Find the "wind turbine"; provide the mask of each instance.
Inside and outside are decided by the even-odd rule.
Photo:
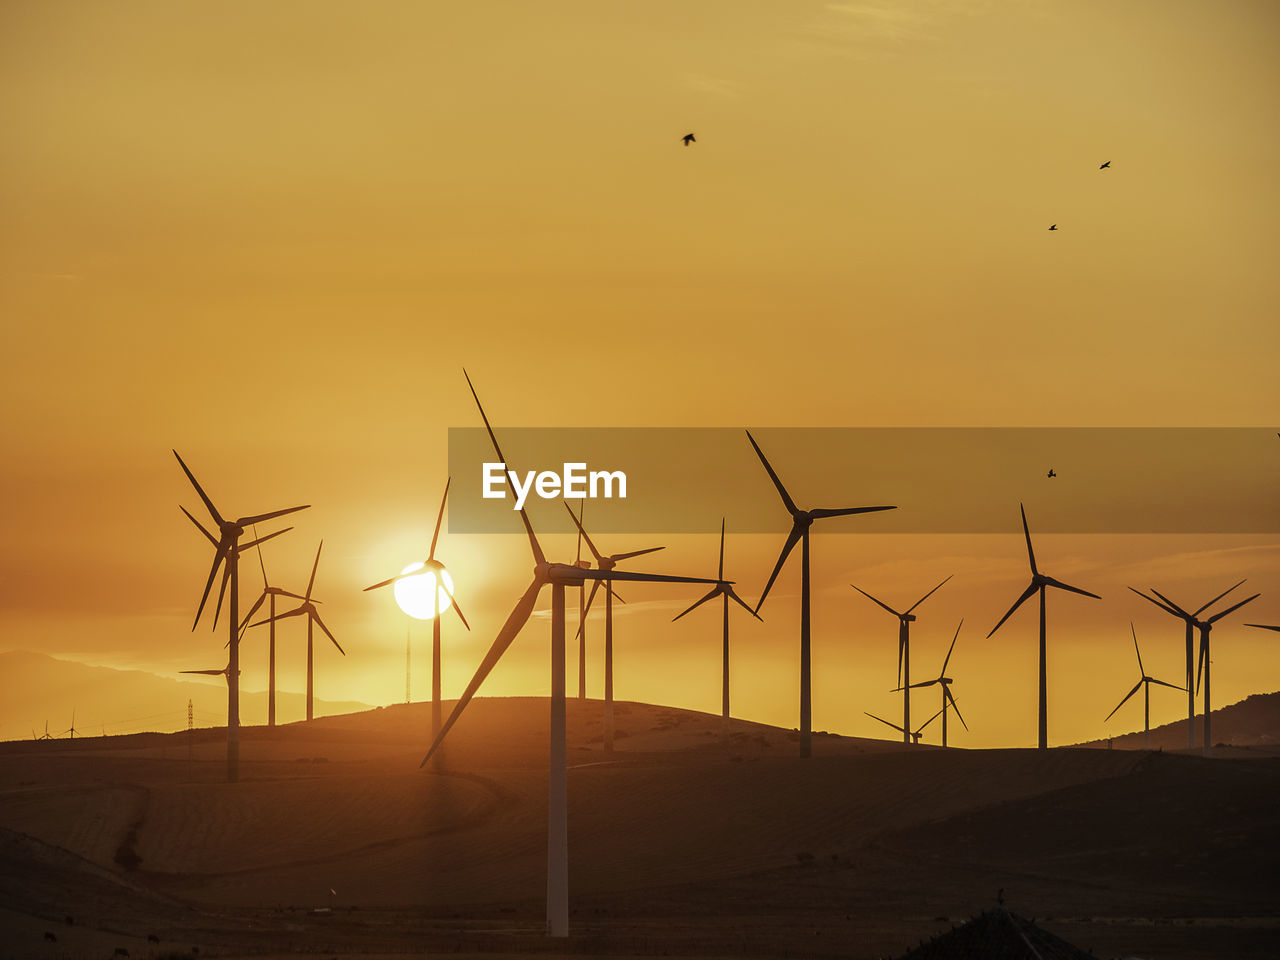
[[[74,707],[71,721],[71,725],[69,729],[62,732],[62,734],[70,734],[70,739],[74,739],[77,732],[74,721],[75,721],[75,710]]]
[[[919,682],[910,686],[917,688],[922,688],[938,684],[942,692],[942,706],[940,712],[942,719],[942,747],[948,747],[948,705],[954,709],[966,731],[968,730],[967,724],[963,719],[950,688],[954,680],[946,676],[946,669],[960,630],[963,624],[963,618],[956,631],[938,677],[929,681]]]
[[[909,734],[912,745],[919,745],[924,729],[944,711],[940,710],[922,724],[920,728]],[[902,731],[904,728],[899,725],[864,711],[866,715],[896,730]]]
[[[1185,629],[1185,670],[1184,687],[1186,691],[1188,708],[1187,723],[1188,749],[1195,749],[1195,699],[1196,689],[1193,685],[1195,666],[1194,633],[1198,623],[1197,616],[1235,590],[1246,581],[1243,579],[1203,605],[1192,613],[1188,613],[1175,605],[1163,601],[1155,596],[1151,596],[1129,586],[1129,590],[1168,613],[1184,621]]]
[[[613,636],[612,613],[615,593],[609,580],[605,580],[605,638],[604,661],[604,716],[603,747],[604,751],[612,751],[614,746],[613,658]],[[594,558],[598,570],[607,572],[615,569],[618,562],[661,550],[666,547],[656,547],[604,556],[597,549],[579,520],[565,502],[565,507]],[[600,581],[596,579],[583,609],[583,624],[594,600]],[[574,566],[580,566],[579,560]]]
[[[276,616],[276,596],[283,596],[304,601],[307,598],[282,588],[270,585],[265,570],[260,543],[257,550],[264,587],[262,592],[241,622],[239,628],[240,635],[243,636],[249,622],[264,602],[269,601],[268,613],[270,619]],[[275,625],[273,620],[269,619],[270,626],[269,635],[269,679],[268,702],[268,727],[274,727],[276,716],[276,677],[275,660],[276,646]]]
[[[1184,688],[1147,676],[1142,662],[1134,628],[1131,621],[1131,632],[1133,636],[1136,653],[1140,670],[1140,679],[1134,687],[1106,717],[1104,723],[1110,719],[1140,688],[1144,688],[1144,749],[1150,749],[1150,727],[1149,704],[1150,684],[1154,683],[1178,690]]]
[[[855,585],[850,586],[888,612],[899,619],[898,657],[898,687],[903,693],[904,709],[902,729],[905,743],[909,742],[910,719],[909,692],[911,686],[909,678],[909,625],[918,618],[911,612],[952,577],[948,576],[905,611],[900,613],[870,594]]]
[[[441,527],[451,479],[448,478],[439,510],[427,559],[419,564],[414,564],[408,571],[365,588],[364,593],[412,578],[427,576],[431,577],[433,611],[432,682],[432,735],[440,731],[442,710],[441,691],[441,618],[446,606],[452,606],[465,628],[469,631],[469,624],[453,596],[452,578],[448,577],[445,564],[434,557]]]
[[[880,506],[799,510],[751,434],[747,431],[748,438],[775,486],[792,520],[792,527],[769,579],[755,608],[758,613],[790,553],[798,541],[802,546],[800,632],[800,756],[807,759],[811,754],[811,732],[812,728],[810,651],[811,637],[809,534],[813,520],[896,509],[896,506]]]
[[[1280,626],[1275,625],[1255,624],[1245,624],[1245,626],[1254,628],[1270,630],[1280,632]]]
[[[48,722],[46,719],[45,726],[43,735],[37,736],[33,728],[33,740],[50,740],[55,738],[48,732]]]
[[[730,717],[729,656],[729,601],[732,600],[758,620],[762,620],[755,611],[737,596],[730,582],[724,580],[724,550],[725,522],[722,517],[718,572],[716,583],[710,591],[674,618],[672,622],[677,621],[696,608],[718,596],[722,598],[722,736],[726,741],[729,737]]]
[[[323,542],[320,541],[303,603],[296,608],[250,625],[254,627],[276,620],[280,620],[296,616],[307,616],[307,667],[306,690],[306,721],[313,720],[313,626],[318,625],[344,657],[346,653],[321,618],[311,597]]]
[[[1020,504],[1023,525],[1032,577],[1029,586],[989,633],[988,637],[994,634],[1000,627],[1025,601],[1038,592],[1040,604],[1039,633],[1039,687],[1038,742],[1039,749],[1047,749],[1047,678],[1046,655],[1046,588],[1050,586],[1096,599],[1102,599],[1096,594],[1061,582],[1040,572],[1035,559],[1025,513],[1025,508]]]
[[[218,569],[225,562],[214,622],[215,629],[223,598],[230,581],[229,616],[228,620],[229,638],[227,752],[227,775],[229,783],[238,781],[239,729],[238,562],[241,550],[261,544],[291,529],[280,530],[241,545],[239,541],[246,528],[260,522],[305,509],[310,505],[305,505],[229,520],[222,517],[175,449],[174,455],[206,507],[219,530],[219,537],[215,538],[182,506],[182,511],[210,542],[215,548],[215,556],[192,628],[197,625]]]
[[[565,587],[582,587],[586,580],[625,580],[651,582],[713,582],[705,579],[612,570],[591,570],[572,564],[548,563],[523,507],[519,512],[535,564],[532,581],[513,608],[484,658],[430,747],[420,766],[426,766],[489,674],[530,618],[542,587],[552,586],[551,627],[551,676],[548,817],[547,930],[552,937],[568,936],[567,764],[566,719]],[[472,383],[466,378],[499,461],[506,462]]]
[[[579,643],[578,658],[578,700],[586,700],[586,651],[587,647],[586,632],[586,624],[587,612],[585,591],[579,591],[579,616],[578,639]],[[575,565],[580,567],[584,565],[581,555],[582,533],[580,528],[577,536]],[[581,527],[585,512],[585,497],[580,504],[579,514],[577,520],[579,527]]]

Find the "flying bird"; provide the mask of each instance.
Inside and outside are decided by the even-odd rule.
[[[1056,231],[1057,227],[1056,223],[1047,228],[1051,231]]]
[[[1048,471],[1047,478],[1055,478],[1057,475],[1055,471],[1052,468]]]
[[[690,133],[683,136],[682,139],[683,145],[686,147],[692,143],[696,142],[695,136],[691,133]]]
[[[1110,168],[1111,163],[1112,162],[1108,160],[1102,164],[1099,168],[1101,170]]]

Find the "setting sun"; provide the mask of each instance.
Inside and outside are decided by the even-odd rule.
[[[427,570],[418,576],[405,577],[394,582],[394,591],[396,602],[405,613],[418,620],[432,620],[438,611],[444,613],[449,607],[454,589],[453,581],[448,571],[440,568],[441,585],[437,588],[437,578],[433,571]],[[401,569],[402,576],[424,568],[424,562],[414,562]]]

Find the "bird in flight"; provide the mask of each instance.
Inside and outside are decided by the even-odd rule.
[[[682,139],[683,145],[687,147],[689,145],[696,142],[695,136],[691,133],[685,135]]]
[[[1054,224],[1047,228],[1051,231],[1055,231],[1057,230],[1057,226],[1058,225]]]
[[[1051,467],[1047,474],[1047,478],[1054,478],[1058,475]]]
[[[1111,161],[1108,160],[1101,165],[1098,169],[1108,169],[1111,165]]]

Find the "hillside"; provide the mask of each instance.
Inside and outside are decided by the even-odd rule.
[[[1280,691],[1263,694],[1254,694],[1239,702],[1213,710],[1211,727],[1214,746],[1280,748]],[[1152,728],[1150,732],[1150,749],[1172,751],[1187,749],[1187,725],[1185,719]],[[1110,738],[1113,749],[1144,749],[1144,732],[1138,731]],[[1203,714],[1197,713],[1195,723],[1195,741],[1198,749],[1202,746]],[[1088,747],[1105,747],[1109,744],[1105,738],[1077,745]]]
[[[43,734],[47,720],[49,734],[60,736],[70,727],[74,713],[78,736],[118,735],[146,731],[173,731],[186,729],[188,700],[192,701],[197,728],[226,724],[226,687],[221,678],[181,680],[138,670],[123,670],[60,659],[26,651],[0,652],[0,676],[5,677],[5,695],[0,706],[0,738],[12,740]],[[240,694],[242,724],[261,724],[267,721],[267,692],[241,690]],[[305,696],[297,693],[277,691],[277,721],[286,722],[305,716]],[[357,702],[335,702],[315,700],[316,715],[339,714],[368,709],[369,705]]]

